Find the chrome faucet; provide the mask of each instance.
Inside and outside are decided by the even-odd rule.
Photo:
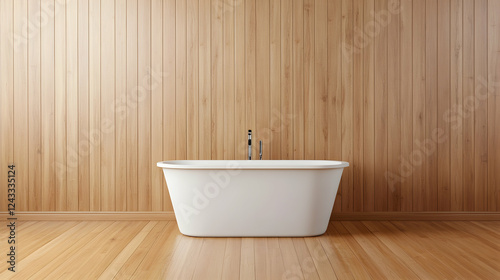
[[[252,131],[250,130],[248,130],[248,160],[251,160],[252,150],[252,145],[251,141],[252,137]]]
[[[263,150],[262,145],[262,140],[260,140],[259,144],[260,148],[259,153],[260,160],[262,160],[262,154]]]

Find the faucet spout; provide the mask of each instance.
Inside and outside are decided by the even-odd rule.
[[[260,160],[262,160],[262,156],[263,150],[262,140],[260,140],[259,143],[260,148],[259,152],[259,156]]]
[[[248,130],[248,160],[251,160],[252,150],[252,142],[251,144],[252,136],[252,131],[250,130]]]

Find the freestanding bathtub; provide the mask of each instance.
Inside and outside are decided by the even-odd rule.
[[[192,161],[170,161],[158,162],[157,166],[163,168],[180,232],[189,236],[293,236],[310,236],[321,235],[326,231],[337,192],[343,169],[349,165],[347,162],[306,160],[240,160],[236,161],[216,160],[194,160]]]

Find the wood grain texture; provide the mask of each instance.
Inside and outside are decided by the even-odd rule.
[[[13,107],[9,109],[2,107],[2,111],[14,114],[13,119],[13,138],[5,142],[8,144],[15,139],[13,143],[13,159],[17,166],[21,170],[29,170],[29,137],[29,122],[28,93],[28,68],[26,67],[28,60],[28,46],[25,42],[14,46],[13,63],[13,90],[14,94],[13,99]],[[27,17],[28,7],[28,3],[24,1],[14,1],[13,12],[13,21],[15,20],[13,27],[14,34],[22,34],[27,31],[27,27],[21,22]],[[16,175],[16,183],[24,187],[17,189],[17,195],[20,197],[29,197],[29,173],[23,172]],[[22,211],[28,210],[28,200],[24,199],[19,201],[16,208]],[[11,93],[5,92],[5,97],[12,98]],[[12,104],[7,100],[1,100],[6,105]],[[2,115],[2,118],[10,119]],[[7,133],[2,130],[2,134]],[[7,63],[8,67],[11,64]]]
[[[30,245],[19,259],[16,274],[4,269],[0,275],[2,279],[54,278],[131,279],[330,279],[364,279],[399,278],[406,279],[475,278],[496,279],[500,274],[496,257],[500,252],[500,236],[492,230],[500,227],[499,221],[482,222],[382,221],[363,222],[359,221],[339,221],[331,222],[325,234],[317,237],[295,238],[194,238],[181,235],[174,221],[51,221],[47,222],[23,222],[19,224],[19,232],[23,234],[23,240]]]
[[[151,111],[150,115],[151,121],[151,151],[150,162],[158,162],[163,160],[163,81],[162,77],[163,59],[163,27],[162,23],[163,17],[163,4],[161,0],[153,0],[151,4],[151,76]],[[158,168],[151,168],[151,187],[152,203],[151,207],[152,211],[161,211],[163,208],[163,197],[164,183],[162,170]],[[126,167],[122,167],[124,168],[126,173]],[[122,175],[125,177],[125,173]]]
[[[450,1],[438,1],[438,51],[438,67],[438,112],[448,112],[450,109],[451,94],[450,85],[450,74],[451,70],[450,63],[450,10],[451,12]],[[438,211],[451,211],[451,191],[450,187],[451,175],[450,168],[451,164],[450,147],[450,123],[446,120],[445,116],[438,113],[438,130],[443,134],[445,139],[437,142],[438,170]]]
[[[90,110],[89,106],[90,102],[89,79],[89,1],[79,0],[77,9],[78,13],[78,32],[77,36],[78,52],[78,107],[79,113],[78,150],[73,152],[79,156],[72,160],[78,160],[78,181],[79,185],[78,190],[78,211],[90,211],[90,161],[89,156],[91,145],[89,140],[90,130]]]
[[[138,122],[138,179],[141,183],[137,193],[138,207],[139,211],[152,211],[152,193],[151,176],[148,176],[154,167],[151,163],[151,91],[153,79],[151,73],[151,25],[150,21],[151,9],[151,1],[138,1],[137,11],[138,31],[137,39],[138,43],[137,51],[138,55],[137,62],[137,75],[138,79],[137,92]]]
[[[66,3],[66,51],[66,63],[65,67],[66,71],[66,110],[67,114],[66,123],[66,153],[67,173],[66,182],[67,186],[66,195],[66,203],[61,203],[62,205],[66,204],[66,207],[61,208],[77,212],[79,208],[79,158],[78,154],[79,144],[79,119],[81,119],[79,115],[79,103],[78,76],[79,72],[78,65],[78,1],[70,1]],[[58,145],[56,151],[61,149]],[[59,26],[56,23],[56,28]],[[55,118],[57,123],[58,118]]]
[[[71,45],[75,41],[67,38],[66,29],[67,26],[72,27],[74,22],[66,19],[66,13],[67,7],[65,2],[60,5],[55,6],[55,24],[55,42],[54,51],[59,54],[55,58],[55,95],[54,99],[55,105],[55,133],[54,135],[55,143],[59,148],[55,150],[55,156],[56,168],[55,172],[56,180],[55,184],[57,200],[56,201],[56,210],[62,210],[68,208],[67,203],[67,191],[70,190],[78,189],[78,179],[74,182],[74,168],[78,166],[77,163],[67,163],[68,139],[67,129],[78,128],[78,126],[66,127],[67,119],[72,118],[73,124],[75,120],[74,115],[77,111],[73,109],[71,118],[67,113],[67,108],[69,104],[68,85],[74,86],[74,80],[71,74],[68,75],[66,59],[74,49]],[[68,174],[71,172],[73,181],[71,185],[67,185]],[[71,90],[71,96],[76,95],[77,91]],[[77,57],[73,52],[72,58]],[[70,41],[70,45],[66,45],[67,41]],[[69,73],[76,74],[75,70]],[[78,198],[77,195],[72,197]],[[76,19],[73,15],[72,19]],[[71,102],[72,106],[75,103]]]
[[[105,211],[114,211],[116,208],[116,199],[115,195],[116,189],[116,146],[115,142],[116,132],[116,123],[115,110],[116,92],[115,75],[116,71],[115,58],[115,34],[116,28],[115,21],[116,17],[115,12],[114,2],[108,1],[101,1],[101,66],[101,98],[100,102],[101,126],[101,141],[100,146],[101,159],[100,163],[101,169],[101,209]]]
[[[463,50],[463,27],[462,23],[463,17],[463,0],[452,0],[450,4],[450,49],[453,50],[450,54],[450,80],[451,108],[463,108],[462,84]],[[450,153],[451,169],[454,175],[452,176],[450,188],[451,192],[451,210],[457,211],[462,210],[464,206],[463,201],[464,196],[463,168],[463,129],[462,116],[454,115],[445,116],[450,123],[451,129],[451,149]]]
[[[115,180],[116,184],[115,191],[115,207],[116,211],[126,211],[127,207],[127,117],[127,38],[127,0],[115,1],[115,44],[122,47],[116,47],[115,60],[115,85],[116,89],[114,109],[115,117],[115,161],[116,165]],[[162,121],[161,117],[157,119]]]
[[[138,194],[138,117],[137,99],[138,95],[138,71],[137,67],[138,59],[138,41],[137,43],[138,29],[137,21],[138,19],[137,0],[127,0],[127,25],[126,29],[127,33],[126,38],[127,38],[126,47],[127,52],[126,63],[126,80],[127,84],[126,89],[126,98],[125,102],[126,110],[126,120],[127,124],[126,131],[126,162],[126,211],[138,211],[138,202],[137,198]]]
[[[342,161],[353,162],[353,88],[354,82],[353,78],[354,60],[354,51],[348,49],[346,46],[352,46],[354,42],[354,28],[353,23],[354,19],[353,12],[353,5],[352,1],[343,0],[341,4],[342,6],[342,36],[341,34],[343,48],[342,51],[341,69],[342,73],[341,86],[341,102],[342,106],[341,115],[342,120],[341,124],[342,128],[341,134],[342,150]],[[342,212],[353,212],[353,168],[348,168],[343,174],[341,184],[342,208]]]
[[[475,104],[474,91],[474,71],[475,67],[474,60],[474,1],[468,0],[463,0],[463,45],[463,55],[463,69],[462,75],[463,113],[462,117],[463,119],[463,144],[462,148],[463,156],[463,179],[464,191],[463,196],[464,210],[469,211],[475,208],[475,155],[474,120],[475,112],[474,108]]]
[[[396,170],[401,178],[401,211],[412,211],[413,207],[413,170],[412,161],[410,157],[413,151],[413,87],[413,56],[413,12],[411,0],[401,0],[400,33],[401,75],[400,82],[401,95],[400,99],[401,103],[401,157],[398,162],[399,164]]]
[[[488,95],[488,173],[488,211],[500,211],[500,173],[495,171],[500,169],[500,149],[495,149],[496,145],[500,140],[500,80],[496,74],[500,72],[500,15],[494,12],[500,8],[500,3],[496,1],[488,1]]]
[[[5,165],[14,162],[18,168],[18,211],[165,211],[170,214],[173,208],[161,168],[156,167],[157,161],[181,159],[245,159],[247,155],[246,131],[254,130],[253,159],[258,158],[258,140],[264,141],[263,159],[321,159],[350,161],[350,167],[345,169],[333,213],[349,213],[449,211],[499,211],[498,133],[499,19],[500,7],[495,0],[293,0],[206,0],[111,0],[71,1],[67,0],[11,1],[1,3],[1,138],[0,160]],[[229,268],[220,275],[234,275],[250,269],[250,264],[237,271]],[[333,262],[341,275],[347,271],[342,263]],[[263,247],[265,252],[276,245],[268,239]],[[236,254],[234,247],[219,254]],[[3,172],[0,190],[7,187]],[[325,251],[325,256],[333,259],[334,253]],[[240,257],[251,258],[245,250]]]

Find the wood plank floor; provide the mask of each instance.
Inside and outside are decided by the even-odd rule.
[[[183,236],[174,221],[67,221],[63,222],[45,221],[19,221],[16,235],[17,251],[16,273],[8,272],[6,261],[1,262],[0,279],[317,279],[500,279],[500,221],[470,222],[465,221],[441,222],[395,222],[381,221],[357,222],[351,221],[331,222],[326,234],[318,237],[298,238],[195,238]],[[7,228],[3,226],[0,232],[3,241],[7,239]],[[7,242],[2,241],[1,255],[7,252]]]

